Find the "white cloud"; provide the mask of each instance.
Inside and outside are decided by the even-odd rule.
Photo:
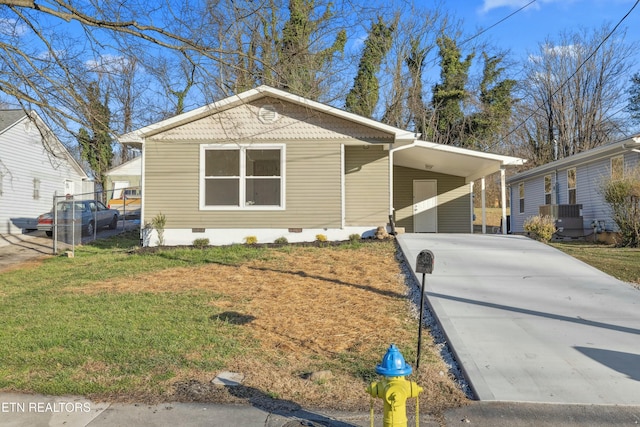
[[[25,34],[28,30],[26,26],[22,24],[18,24],[15,19],[0,18],[0,34],[5,36],[14,37],[20,37]]]
[[[125,69],[128,64],[128,59],[122,56],[106,54],[94,59],[85,61],[85,67],[91,72],[97,72],[116,73],[120,72]]]
[[[511,9],[518,9],[526,5],[532,1],[530,0],[484,0],[482,8],[480,10],[484,13],[488,12],[493,9],[504,7]],[[539,3],[548,3],[562,1],[564,0],[539,0],[527,7],[532,8],[539,9],[540,6]]]

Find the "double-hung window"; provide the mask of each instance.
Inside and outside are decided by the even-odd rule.
[[[518,189],[519,193],[519,213],[524,213],[525,209],[525,192],[524,183],[519,183]]]
[[[552,175],[545,175],[544,178],[544,186],[545,200],[545,204],[548,205],[552,204],[552,198],[553,188]]]
[[[276,145],[268,144],[251,145],[235,144],[222,144],[218,145],[201,145],[201,179],[200,208],[205,210],[242,209],[284,209],[284,180],[285,146],[280,144]]]

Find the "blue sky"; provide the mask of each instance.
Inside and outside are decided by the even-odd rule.
[[[538,53],[538,44],[544,41],[547,36],[554,38],[563,30],[572,32],[581,28],[596,29],[607,23],[612,27],[632,8],[637,0],[537,0],[525,8],[488,31],[483,35],[498,47],[510,50],[516,59],[524,58],[529,53]],[[487,28],[531,2],[530,0],[449,0],[444,3],[444,8],[464,20],[465,32],[472,33],[481,28]],[[619,29],[627,28],[626,42],[640,42],[640,5],[637,5]]]

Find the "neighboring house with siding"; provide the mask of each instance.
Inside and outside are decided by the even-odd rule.
[[[389,218],[408,232],[446,232],[467,233],[472,231],[471,181],[520,163],[523,159],[478,152],[416,140],[415,133],[400,129],[266,86],[257,88],[127,134],[119,138],[122,143],[142,146],[142,223],[148,225],[157,214],[166,216],[164,239],[166,245],[191,244],[196,238],[208,238],[212,245],[242,243],[247,236],[255,236],[259,242],[271,242],[283,236],[291,242],[315,240],[319,233],[331,240],[347,239],[353,232],[370,237],[378,226],[390,226]],[[142,238],[145,245],[157,245],[156,232],[143,226]]]
[[[140,187],[141,183],[141,174],[142,160],[140,156],[138,156],[111,169],[105,173],[105,187],[107,194],[106,200],[120,197],[121,189],[131,187]]]
[[[593,234],[594,226],[597,232],[618,230],[612,219],[609,206],[605,202],[600,190],[602,183],[611,178],[620,177],[638,167],[640,160],[640,135],[602,146],[534,168],[510,177],[506,182],[510,186],[511,206],[511,231],[517,233],[524,233],[523,224],[527,218],[543,213],[561,219],[556,225],[560,228],[558,234],[575,237]]]
[[[54,195],[77,194],[93,191],[93,183],[75,159],[34,111],[28,114],[21,110],[0,110],[0,233],[17,233],[36,228],[38,215],[51,210]]]

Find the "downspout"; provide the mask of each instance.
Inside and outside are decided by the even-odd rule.
[[[388,184],[389,186],[389,212],[390,224],[393,228],[395,222],[394,213],[394,205],[393,201],[394,193],[393,189],[394,181],[393,168],[394,170],[393,159],[393,145],[392,142],[389,146],[389,171],[388,176],[389,180]]]
[[[346,192],[345,185],[345,145],[341,143],[341,229],[345,229],[346,217],[346,201],[345,190]]]
[[[397,151],[415,147],[415,140],[410,144],[405,145],[395,148],[394,149],[393,143],[389,144],[389,212],[390,226],[392,218],[395,223],[395,219],[393,219],[394,212],[393,199],[394,194],[393,189],[393,177],[394,179],[393,171],[394,163],[393,165],[394,153]]]
[[[559,187],[558,175],[558,171],[556,168],[555,173],[555,181],[554,185],[555,193],[555,204],[558,205],[560,204],[560,197],[559,192],[560,188]]]
[[[145,203],[146,195],[145,186],[146,182],[145,175],[146,148],[145,140],[142,144],[141,157],[141,175],[140,188],[141,194],[140,229],[140,246],[143,247],[144,245],[144,235],[146,226],[144,221],[145,217]]]

